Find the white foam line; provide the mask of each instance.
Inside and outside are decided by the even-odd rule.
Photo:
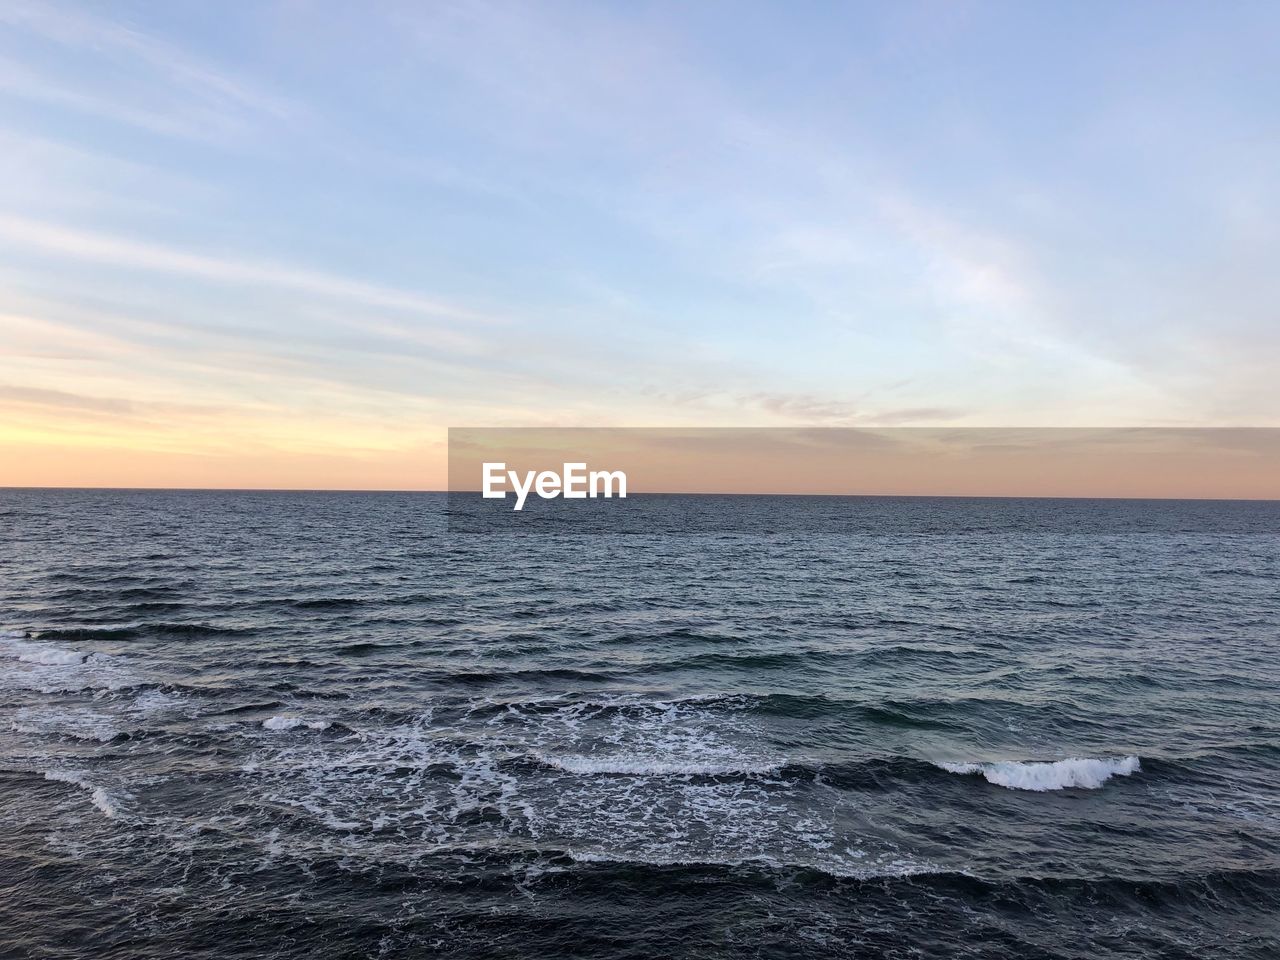
[[[674,762],[649,759],[631,759],[624,757],[554,756],[538,754],[538,759],[543,763],[554,768],[577,775],[610,774],[639,776],[718,775],[740,775],[776,773],[783,765],[779,763],[739,763]]]
[[[733,868],[750,867],[773,870],[811,870],[842,879],[858,879],[862,880],[927,875],[950,872],[929,865],[900,860],[864,868],[838,863],[818,863],[792,862],[765,856],[736,858],[694,857],[666,857],[638,852],[634,853],[602,853],[567,850],[568,857],[579,863],[621,864],[640,864],[663,867],[692,867]]]
[[[1052,762],[1010,761],[988,762],[939,762],[935,765],[948,772],[965,775],[980,774],[990,783],[1010,789],[1039,792],[1052,791],[1070,788],[1097,789],[1114,776],[1128,776],[1140,770],[1140,759],[1131,755],[1118,758],[1069,758]]]
[[[54,770],[44,772],[43,776],[47,780],[68,783],[88,792],[90,801],[99,811],[109,818],[114,819],[118,818],[120,814],[114,800],[103,787],[97,786],[86,780],[82,771],[68,771]]]
[[[304,718],[277,715],[264,720],[262,724],[263,728],[274,731],[287,731],[302,727],[317,731],[326,729],[330,726],[330,722],[326,720],[308,720]]]
[[[30,642],[21,635],[6,631],[0,638],[6,641],[7,653],[22,662],[47,666],[69,666],[83,664],[90,654],[86,652],[69,650],[48,644]]]

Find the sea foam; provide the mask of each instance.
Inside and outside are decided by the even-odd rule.
[[[83,663],[88,657],[87,653],[66,650],[54,647],[37,647],[33,646],[25,652],[19,653],[18,659],[24,662],[43,665],[57,666],[62,665],[74,665]]]
[[[42,643],[34,643],[27,640],[25,636],[14,631],[5,631],[0,638],[6,641],[7,653],[22,662],[38,665],[53,666],[66,666],[82,664],[90,656],[87,652],[73,651]]]
[[[307,720],[303,718],[276,715],[264,720],[262,726],[266,729],[274,731],[287,731],[302,727],[314,730],[324,730],[330,726],[330,722],[325,720]]]
[[[114,819],[118,818],[120,814],[114,800],[102,786],[96,786],[85,779],[81,771],[52,770],[46,771],[43,775],[46,780],[68,783],[78,787],[88,792],[90,801],[99,811],[109,818]]]
[[[118,689],[137,683],[137,678],[122,661],[111,655],[99,652],[71,650],[41,641],[33,641],[28,633],[11,630],[0,631],[0,656],[15,662],[18,666],[0,670],[0,689],[22,689],[48,693],[72,692],[89,689]]]
[[[49,707],[28,707],[20,709],[14,713],[11,721],[13,729],[19,732],[70,737],[81,740],[87,740],[107,743],[121,734],[122,729],[116,718],[106,714],[84,709]]]
[[[977,763],[962,763],[940,762],[935,765],[951,773],[968,775],[980,774],[989,782],[1009,789],[1042,792],[1071,788],[1086,789],[1098,789],[1113,776],[1128,776],[1140,770],[1140,759],[1131,755],[1118,758],[1070,758],[1052,762],[1008,761]]]
[[[754,762],[745,759],[740,761],[667,761],[644,757],[608,756],[552,756],[539,754],[538,759],[546,765],[569,773],[582,775],[605,774],[640,776],[723,776],[776,773],[783,764],[775,762]]]

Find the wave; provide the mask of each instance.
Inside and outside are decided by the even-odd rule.
[[[781,759],[736,755],[697,757],[684,759],[636,754],[606,755],[536,753],[532,759],[544,766],[579,776],[606,775],[645,777],[768,777],[791,782],[821,782],[844,790],[869,791],[893,789],[904,783],[925,781],[937,776],[938,770],[961,775],[979,774],[992,783],[1009,789],[1038,792],[1072,789],[1098,789],[1113,776],[1127,776],[1141,770],[1138,756],[1109,759],[1072,758],[1054,762],[1023,762],[965,763],[931,762],[904,756],[877,757],[832,764],[810,762],[800,758]]]
[[[121,641],[135,640],[142,635],[169,637],[177,636],[196,637],[233,636],[250,632],[244,629],[197,622],[163,621],[141,621],[129,626],[53,628],[39,631],[35,636],[44,641],[72,642]],[[156,609],[169,609],[182,604],[166,605],[151,605]]]
[[[60,641],[64,642],[93,641],[115,641],[132,639],[135,635],[134,629],[126,627],[116,628],[84,628],[58,628],[40,631],[36,636],[43,641]]]
[[[7,657],[24,666],[20,668],[0,669],[0,688],[35,690],[43,693],[72,692],[88,689],[118,690],[136,682],[136,678],[114,657],[103,653],[71,650],[33,639],[29,633],[9,630],[0,634],[0,657]]]
[[[130,612],[139,613],[166,612],[180,610],[188,606],[185,602],[177,600],[144,600],[127,604],[125,608]]]
[[[262,728],[273,731],[288,731],[303,727],[318,731],[328,729],[331,724],[329,720],[310,720],[298,717],[278,715],[267,718],[262,724]]]
[[[731,871],[754,870],[770,872],[794,872],[818,874],[837,880],[852,880],[865,881],[909,878],[953,873],[930,865],[900,858],[866,865],[857,863],[856,855],[850,860],[837,859],[810,862],[765,856],[724,857],[663,855],[661,851],[586,851],[569,849],[562,854],[574,863],[586,866],[597,865],[667,869]]]
[[[1130,755],[1118,758],[1069,758],[1053,762],[1013,761],[985,762],[936,762],[936,766],[950,773],[965,775],[979,774],[991,783],[1009,789],[1040,792],[1068,789],[1097,789],[1114,776],[1128,776],[1141,770],[1139,757]]]
[[[84,773],[80,771],[71,771],[53,770],[42,773],[45,780],[67,783],[78,787],[87,792],[91,803],[108,818],[115,819],[120,818],[120,812],[116,801],[103,787],[95,785],[86,779]]]
[[[333,649],[340,655],[356,657],[375,653],[384,650],[404,650],[407,645],[400,643],[381,643],[373,641],[357,641],[337,646]]]
[[[802,758],[770,758],[732,753],[699,757],[677,758],[641,754],[554,754],[538,752],[531,757],[537,764],[578,776],[688,777],[768,777],[790,782],[821,782],[844,790],[871,791],[893,789],[904,783],[932,780],[939,770],[954,774],[983,776],[988,782],[1013,790],[1043,792],[1067,789],[1099,789],[1114,776],[1128,776],[1141,770],[1140,761],[1136,755],[1110,759],[1072,758],[1052,762],[1010,761],[983,763],[932,762],[905,756],[874,757],[831,764],[809,762]]]
[[[643,716],[668,713],[673,710],[688,707],[739,711],[751,707],[751,698],[746,695],[732,694],[711,694],[673,697],[657,691],[646,693],[639,692],[598,690],[590,693],[532,698],[491,696],[464,703],[468,715],[474,717],[493,715],[514,714],[524,717],[567,715],[588,715],[598,718],[613,716]]]
[[[442,670],[434,671],[433,679],[439,682],[467,686],[494,685],[518,681],[566,680],[585,683],[607,682],[616,678],[616,674],[611,672],[560,667],[482,671],[464,671]]]
[[[250,630],[207,623],[167,622],[142,623],[141,628],[150,634],[167,636],[208,637],[221,636],[234,636],[253,632]]]
[[[926,664],[951,663],[957,664],[977,659],[985,662],[990,656],[989,651],[968,647],[949,648],[932,645],[895,643],[870,647],[864,650],[848,652],[847,656],[868,665],[899,667],[906,663],[921,662]]]
[[[834,665],[851,658],[849,654],[825,649],[812,649],[777,652],[709,652],[671,659],[656,660],[639,666],[637,671],[649,674],[659,674],[698,669],[739,670],[743,671],[800,669],[826,664]]]
[[[775,774],[783,769],[782,762],[754,761],[748,758],[701,761],[669,761],[646,757],[570,755],[558,756],[539,754],[535,757],[543,765],[576,775],[618,775],[650,777],[677,776],[735,776]]]
[[[793,720],[834,720],[865,726],[910,729],[956,729],[991,711],[1015,711],[1022,706],[1018,701],[991,697],[949,699],[929,698],[873,702],[812,694],[782,692],[764,693],[719,693],[674,697],[659,691],[647,693],[595,691],[591,693],[528,700],[495,698],[471,706],[472,714],[518,711],[523,714],[554,714],[571,710],[591,712],[593,716],[621,715],[644,716],[689,706],[720,714],[747,713]],[[476,682],[479,677],[493,678],[529,675],[531,670],[502,674],[452,674],[452,678]]]
[[[11,719],[12,728],[17,732],[39,735],[63,737],[89,742],[108,743],[124,734],[119,718],[93,711],[52,707],[28,707],[18,710]]]
[[[45,644],[40,644],[23,641],[11,641],[9,647],[11,654],[21,662],[45,666],[69,666],[82,664],[91,656],[88,652],[73,651]]]
[[[876,892],[894,897],[925,891],[951,899],[1032,906],[1051,901],[1107,906],[1121,911],[1131,909],[1136,900],[1156,909],[1187,911],[1211,909],[1209,916],[1221,922],[1223,906],[1261,909],[1266,917],[1273,911],[1280,884],[1280,871],[1267,867],[1213,870],[1166,877],[1136,876],[1120,871],[1085,877],[1043,875],[1029,872],[986,876],[963,866],[948,867],[899,857],[881,863],[861,864],[856,860],[807,862],[802,859],[763,857],[666,857],[657,852],[602,852],[566,850],[561,855],[583,869],[618,868],[662,871],[664,886],[680,883],[682,872],[699,882],[700,874],[715,873],[739,882],[742,871],[784,872],[806,883],[830,881],[875,884]]]

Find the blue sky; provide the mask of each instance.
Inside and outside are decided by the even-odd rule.
[[[1280,225],[1280,7],[1262,3],[699,3],[7,3],[0,7],[0,285],[0,482],[297,484],[433,485],[447,425],[1280,425],[1277,369]]]

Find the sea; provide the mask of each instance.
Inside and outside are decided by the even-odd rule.
[[[1280,503],[833,498],[633,497],[626,527],[523,521],[519,531],[468,528],[445,494],[38,490],[0,490],[0,956],[12,958],[984,958],[1016,960],[1280,958]],[[744,529],[736,519],[765,509],[767,525]]]

